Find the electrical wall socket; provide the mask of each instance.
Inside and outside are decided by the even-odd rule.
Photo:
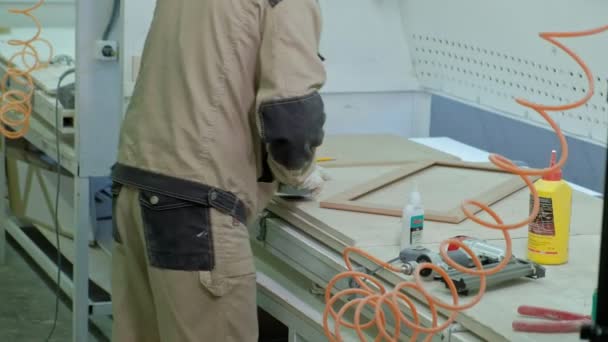
[[[107,61],[112,61],[118,59],[118,45],[117,41],[98,40],[95,45],[96,47],[96,53],[95,55],[98,60]]]

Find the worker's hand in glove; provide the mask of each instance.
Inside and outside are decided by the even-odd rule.
[[[318,197],[322,191],[325,181],[331,180],[331,176],[320,166],[316,165],[314,169],[310,174],[298,188],[304,190],[309,191],[314,198]]]

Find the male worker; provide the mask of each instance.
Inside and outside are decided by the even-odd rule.
[[[316,147],[322,143],[325,114],[319,90],[325,81],[325,71],[318,53],[321,23],[317,0],[158,0],[142,56],[139,76],[122,126],[117,164],[113,167],[115,240],[113,267],[113,341],[118,342],[200,342],[252,342],[258,339],[255,268],[246,227],[266,205],[279,182],[317,193],[324,181],[314,159]]]

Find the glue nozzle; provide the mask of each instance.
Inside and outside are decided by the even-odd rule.
[[[409,203],[413,205],[420,205],[422,201],[420,193],[419,194],[417,183],[416,184],[415,182],[412,190],[409,194]]]
[[[562,172],[561,168],[543,176],[543,180],[550,181],[560,181],[562,178]],[[556,150],[552,150],[551,158],[550,163],[550,167],[551,167],[555,166],[557,159],[557,154]]]

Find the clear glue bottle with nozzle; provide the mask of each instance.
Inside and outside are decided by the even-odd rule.
[[[424,225],[424,209],[422,203],[421,195],[418,190],[415,184],[413,190],[409,193],[408,202],[403,209],[402,220],[402,227],[400,247],[401,250],[408,248],[418,248],[422,243],[422,237]]]
[[[534,184],[539,196],[540,204],[540,208],[537,217],[529,224],[528,241],[528,259],[533,262],[543,265],[557,265],[567,263],[569,251],[570,224],[572,200],[572,188],[562,178],[561,168],[557,170],[544,176]],[[556,153],[555,149],[552,153],[550,165],[554,166],[556,162]],[[533,200],[531,197],[530,202],[530,211],[532,211]]]

